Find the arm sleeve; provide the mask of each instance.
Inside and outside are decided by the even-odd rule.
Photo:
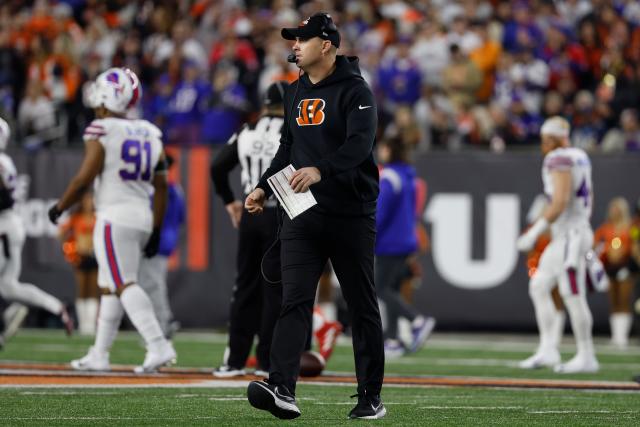
[[[317,162],[314,166],[318,168],[323,179],[327,178],[357,167],[372,153],[377,126],[377,109],[374,97],[369,87],[363,84],[356,89],[354,93],[347,102],[346,110],[347,130],[346,140],[339,149]]]
[[[235,200],[233,192],[229,183],[229,173],[239,162],[237,147],[237,134],[234,134],[231,139],[229,144],[225,145],[217,155],[213,161],[210,168],[210,175],[214,185],[216,193],[221,197],[225,204],[229,204]]]
[[[266,198],[269,198],[273,192],[268,184],[267,179],[291,163],[291,140],[290,131],[288,131],[289,123],[289,118],[291,107],[289,104],[295,101],[294,99],[287,103],[287,98],[291,98],[290,90],[291,86],[289,86],[285,95],[285,107],[283,125],[281,132],[280,145],[268,169],[262,175],[256,187],[262,189],[265,193]]]

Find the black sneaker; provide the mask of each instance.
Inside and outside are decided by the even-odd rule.
[[[637,375],[633,377],[633,380],[640,384],[640,375]]]
[[[255,408],[268,411],[277,418],[284,419],[292,419],[297,418],[301,414],[296,402],[295,398],[288,390],[285,386],[270,384],[264,381],[251,381],[247,390],[247,396],[250,403]]]
[[[383,418],[386,414],[386,410],[379,395],[372,396],[364,394],[362,395],[355,395],[351,397],[358,396],[358,403],[351,411],[349,415],[349,419],[378,419]]]

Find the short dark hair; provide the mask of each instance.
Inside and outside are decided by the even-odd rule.
[[[406,142],[399,136],[393,136],[382,141],[382,145],[388,147],[390,152],[389,158],[389,162],[408,162],[409,160],[410,148]]]

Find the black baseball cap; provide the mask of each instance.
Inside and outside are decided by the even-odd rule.
[[[269,86],[266,91],[263,102],[264,106],[272,106],[282,104],[285,91],[289,85],[289,83],[285,81],[276,81]]]
[[[326,13],[321,12],[313,15],[302,22],[301,25],[296,28],[284,28],[281,30],[281,34],[284,39],[291,40],[295,40],[296,38],[307,39],[315,37],[319,37],[325,40],[329,40],[338,49],[340,45],[340,35],[330,15]]]

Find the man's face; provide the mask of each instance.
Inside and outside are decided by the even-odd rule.
[[[314,37],[309,39],[296,38],[296,42],[294,43],[293,50],[297,59],[297,65],[301,68],[311,66],[320,61],[323,56],[322,51],[323,47],[331,43],[318,37]]]

